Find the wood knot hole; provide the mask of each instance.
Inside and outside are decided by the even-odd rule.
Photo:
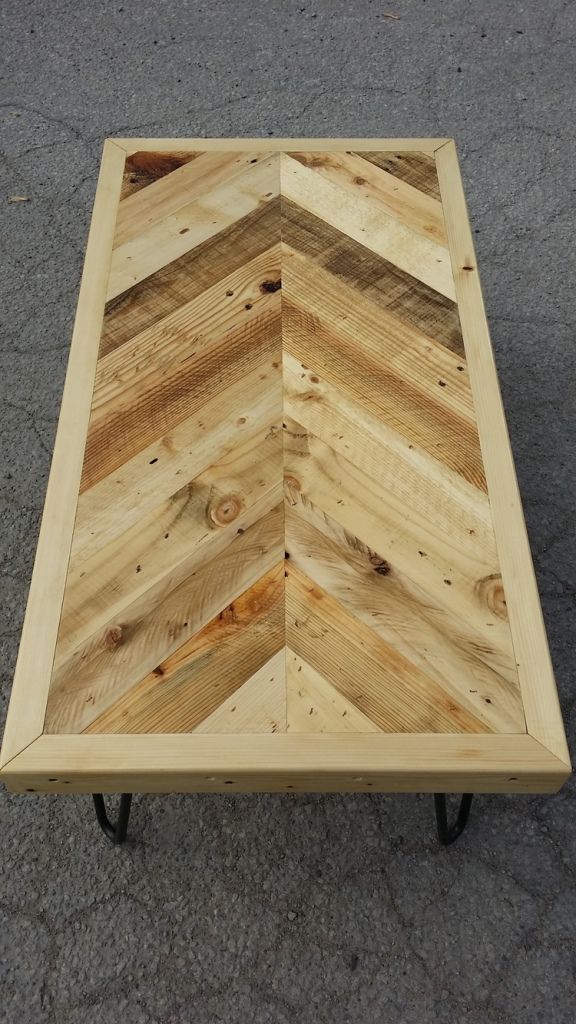
[[[243,504],[239,496],[235,495],[227,495],[209,510],[209,516],[213,523],[219,526],[225,526],[237,519],[241,513],[243,508]]]

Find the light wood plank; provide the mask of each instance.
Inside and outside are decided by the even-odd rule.
[[[124,151],[109,140],[105,145],[89,235],[57,433],[30,589],[4,736],[0,763],[6,763],[41,733],[63,597],[83,455],[105,298],[109,261],[125,156]]]
[[[271,425],[278,423],[281,417],[281,390],[271,382],[276,380],[268,353],[264,353],[249,374],[240,378],[205,401],[194,415],[178,423],[168,432],[80,495],[71,557],[90,558],[103,545],[113,541],[178,490],[183,479],[197,477],[211,465],[231,455],[237,445],[242,445]]]
[[[229,228],[206,240],[106,304],[99,355],[103,356],[158,323],[257,256],[269,249],[272,242],[280,236],[280,201],[278,197],[232,224]]]
[[[158,152],[197,150],[203,151],[256,150],[275,152],[287,152],[311,149],[324,151],[337,150],[381,150],[426,152],[432,154],[449,139],[445,138],[312,138],[250,138],[246,137],[226,138],[159,138],[120,137],[110,140],[125,149],[128,154],[141,150],[151,150]]]
[[[451,140],[437,152],[436,159],[444,207],[463,332],[493,512],[495,532],[509,604],[509,616],[529,732],[568,766],[570,761],[524,520],[487,322],[462,183],[454,144]]]
[[[438,459],[434,459],[394,430],[383,420],[368,412],[363,405],[318,375],[315,367],[305,366],[286,351],[283,358],[284,406],[286,414],[368,477],[380,482],[384,504],[383,515],[400,532],[409,531],[413,538],[415,548],[437,557],[448,567],[456,556],[465,574],[478,580],[497,572],[498,562],[488,496]]]
[[[345,233],[450,299],[456,298],[448,248],[422,237],[384,212],[374,208],[374,204],[304,167],[289,155],[281,154],[281,181],[282,195]]]
[[[280,394],[281,370],[280,298],[277,293],[260,293],[263,266],[278,274],[273,257],[267,259],[260,258],[250,270],[245,293],[235,300],[235,307],[220,311],[222,304],[230,301],[227,284],[210,290],[183,310],[111,353],[100,361],[87,440],[81,490],[91,487],[195,412],[199,414],[207,398],[241,379],[249,379],[264,356],[268,357],[270,369],[264,377]],[[210,310],[218,321],[212,329],[204,318]],[[251,302],[246,295],[257,291],[261,294]]]
[[[368,201],[375,213],[381,212],[404,224],[415,232],[446,248],[447,242],[441,203],[411,185],[355,154],[348,152],[323,153],[318,151],[292,153],[292,158],[338,186]]]
[[[210,620],[252,585],[283,557],[282,509],[276,509],[236,538],[222,554],[204,563],[181,582],[187,563],[179,566],[176,581],[167,576],[158,588],[153,588],[125,610],[120,623],[113,619],[86,644],[79,648],[65,665],[54,673],[48,701],[45,725],[45,732],[66,732],[83,730],[110,706],[207,624]]]
[[[434,604],[433,599],[365,544],[307,502],[287,507],[285,512],[286,542],[290,557],[290,567],[295,566],[314,583],[333,597],[343,608],[361,621],[432,679],[458,704],[483,721],[488,729],[495,732],[526,732],[520,691],[512,663],[507,677],[501,673],[502,652],[470,642],[467,623]]]
[[[246,324],[271,309],[279,312],[280,300],[279,293],[262,290],[262,282],[280,281],[280,246],[276,244],[212,286],[193,300],[184,304],[169,316],[100,359],[98,363],[92,401],[91,426],[105,417],[109,408],[125,407],[133,393],[140,397],[152,389],[156,381],[165,379],[173,367],[204,353],[211,341],[219,341],[233,329]]]
[[[349,701],[310,665],[287,647],[286,655],[287,725],[287,730],[293,733],[353,733],[379,732],[378,727],[365,715]]]
[[[145,231],[116,248],[113,252],[106,299],[112,299],[167,264],[231,225],[278,195],[280,186],[278,157],[274,155],[255,164],[214,189],[208,196],[184,206]]]
[[[241,593],[199,632],[162,661],[135,686],[130,689],[87,728],[86,732],[111,733],[143,733],[147,734],[189,732],[215,712],[228,699],[239,691],[249,679],[282,649],[284,637],[284,570],[281,562],[265,573],[245,591]]]
[[[97,546],[88,556],[82,550],[71,560],[54,665],[57,670],[70,659],[76,651],[111,620],[122,621],[124,610],[149,592],[160,593],[167,577],[174,585],[208,560],[223,552],[237,535],[271,512],[282,499],[282,445],[281,426],[272,424],[242,444],[235,447],[225,458],[185,484],[165,502],[153,508],[110,542]]]
[[[233,181],[236,174],[244,171],[251,165],[263,161],[267,155],[260,152],[213,152],[200,154],[195,160],[180,167],[148,187],[145,193],[140,191],[122,200],[119,205],[114,242],[115,249],[149,230],[155,225],[177,213],[183,208],[206,197],[218,186]]]
[[[434,157],[433,153],[405,151],[399,151],[365,150],[357,155],[371,162],[436,199],[441,199]]]
[[[295,567],[289,566],[286,589],[286,642],[291,649],[331,681],[332,685],[374,722],[382,731],[392,733],[465,732],[484,733],[489,731],[488,727],[471,713],[463,708],[427,675],[358,619],[352,617],[342,606]]]
[[[233,734],[250,733],[277,733],[286,731],[286,655],[283,643],[283,629],[282,632],[282,649],[262,666],[252,677],[195,728],[194,732],[214,734],[219,733]]]
[[[3,770],[3,780],[11,791],[64,792],[285,792],[289,791],[396,792],[555,793],[570,774],[568,767],[528,735],[511,736],[339,734],[203,736],[197,734],[41,736]]]
[[[466,624],[467,643],[492,653],[501,674],[514,677],[516,673],[509,628],[500,608],[498,582],[481,577],[487,584],[478,586],[479,579],[468,574],[468,567],[461,566],[457,550],[429,531],[426,536],[426,547],[421,547],[422,539],[414,525],[410,508],[406,506],[403,513],[392,506],[385,480],[369,477],[352,462],[344,458],[296,423],[286,419],[284,458],[285,486],[288,502],[295,505],[309,501],[328,515],[353,536],[359,535],[363,542],[421,589],[434,607],[443,609]]]
[[[299,255],[284,249],[282,327],[284,349],[366,408],[370,413],[424,449],[430,456],[441,460],[476,486],[485,489],[486,485],[470,390],[458,357],[375,305]]]
[[[284,198],[282,202],[282,242],[353,287],[357,292],[365,293],[377,304],[413,326],[420,332],[464,357],[464,350],[456,304],[416,279],[311,213]]]

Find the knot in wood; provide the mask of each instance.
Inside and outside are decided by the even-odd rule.
[[[236,495],[228,495],[220,500],[218,503],[210,508],[209,513],[210,518],[217,526],[225,526],[236,520],[241,513],[243,508],[243,503],[240,497]]]
[[[281,280],[264,280],[260,285],[260,290],[264,293],[273,293],[277,291],[281,288]]]
[[[376,573],[383,576],[388,575],[391,571],[391,566],[386,560],[382,559],[378,556],[373,556],[369,559],[373,568]]]
[[[298,479],[290,474],[286,474],[284,477],[284,489],[286,498],[291,506],[297,505],[300,499],[301,485]]]
[[[496,617],[505,620],[508,618],[505,593],[500,574],[491,574],[478,581],[476,585],[475,589],[482,601]]]
[[[123,640],[123,631],[121,626],[113,626],[107,630],[104,636],[104,646],[109,650],[114,650],[122,644]]]

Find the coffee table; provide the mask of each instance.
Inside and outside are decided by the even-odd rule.
[[[125,838],[132,792],[241,791],[423,791],[435,793],[439,839],[448,844],[463,830],[474,792],[555,792],[569,775],[570,765],[499,391],[454,142],[440,139],[111,139],[105,144],[50,479],[2,751],[2,779],[13,792],[92,792],[101,826],[115,843]],[[118,822],[108,818],[103,793],[123,792]],[[448,823],[445,793],[465,793],[455,821]]]

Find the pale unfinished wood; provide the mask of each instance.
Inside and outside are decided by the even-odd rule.
[[[440,202],[394,175],[371,166],[360,154],[310,152],[295,152],[292,158],[318,172],[321,176],[344,188],[354,197],[368,200],[372,209],[381,211],[402,223],[410,229],[445,247],[447,243],[442,206]]]
[[[423,604],[429,604],[460,622],[459,635],[464,636],[472,649],[479,648],[508,676],[516,676],[512,645],[507,622],[501,618],[488,590],[479,601],[475,578],[469,573],[467,561],[457,562],[453,552],[446,551],[447,539],[430,527],[422,537],[409,506],[396,508],[390,497],[387,477],[379,474],[369,478],[353,461],[341,456],[318,438],[309,434],[295,422],[286,419],[285,444],[285,484],[289,506],[296,507],[302,502],[310,502],[337,522],[352,536],[359,536],[376,556],[423,591]],[[495,575],[497,588],[499,577],[494,563],[489,576]]]
[[[432,154],[442,145],[450,140],[446,138],[315,138],[193,138],[189,139],[149,138],[125,138],[120,137],[110,140],[130,154],[142,150],[148,150],[161,153],[175,151],[229,151],[266,150],[272,152],[285,152],[311,150],[331,151],[336,150],[364,150],[377,149],[388,151],[426,152]]]
[[[84,731],[103,733],[121,733],[190,732],[212,715],[256,673],[282,649],[284,641],[284,612],[283,563],[279,562],[246,587],[246,579],[230,593],[230,603],[199,631],[192,618],[194,606],[191,602],[186,614],[190,621],[190,639],[181,644],[129,690]],[[260,676],[259,680],[264,689],[268,684],[266,677]],[[270,558],[262,562],[262,569],[270,563]]]
[[[117,140],[106,147],[35,574],[2,756],[6,783],[15,790],[411,790],[548,792],[561,785],[569,765],[488,337],[455,153],[449,140],[194,140]]]
[[[105,144],[88,241],[52,464],[47,490],[35,561],[2,748],[0,763],[5,763],[41,734],[64,590],[84,448],[105,298],[113,235],[125,156],[124,151],[109,139]]]
[[[412,185],[433,199],[441,200],[437,177],[435,161],[433,152],[429,152],[424,148],[415,152],[403,147],[401,151],[388,150],[362,151],[362,158]]]
[[[417,593],[415,585],[384,564],[377,555],[338,523],[308,504],[286,509],[286,534],[290,552],[290,564],[295,566],[320,588],[336,597],[339,603],[395,649],[403,654],[441,687],[445,694],[485,724],[487,731],[525,732],[525,723],[521,698],[508,665],[508,676],[495,651],[480,645],[474,648],[464,641],[464,632],[456,621],[448,625],[446,613],[434,607],[432,597],[424,591]],[[386,569],[384,577],[372,570]]]
[[[219,614],[251,587],[282,558],[281,510],[275,509],[246,530],[221,553],[191,571],[187,564],[180,565],[174,578],[168,577],[126,607],[120,625],[115,617],[74,651],[69,659],[55,670],[48,699],[45,726],[47,732],[72,732],[83,729],[101,715],[111,699],[117,701],[143,680],[148,682],[150,673],[207,625],[214,616]],[[133,642],[124,648],[125,636],[134,637]]]
[[[526,530],[488,327],[464,193],[454,141],[450,140],[437,151],[436,158],[441,189],[445,199],[446,227],[451,249],[454,277],[474,397],[486,472],[490,483],[494,525],[502,567],[510,600],[510,621],[528,729],[531,735],[542,743],[569,768],[570,761]]]
[[[462,360],[427,337],[402,324],[366,298],[359,310],[357,295],[340,282],[332,281],[325,271],[305,265],[298,255],[284,249],[283,270],[283,348],[309,368],[311,381],[321,375],[346,395],[351,395],[382,422],[409,436],[415,446],[424,448],[431,457],[440,459],[475,485],[485,488],[484,473],[470,390],[459,366]]]
[[[234,693],[194,729],[195,733],[221,734],[286,732],[286,654],[283,648],[261,667]]]
[[[555,792],[567,777],[563,764],[531,736],[498,736],[433,735],[323,734],[225,735],[192,735],[42,736],[3,770],[3,779],[12,791],[63,792],[275,792],[306,791],[391,792],[491,792],[498,793]]]
[[[448,697],[442,687],[376,632],[356,617],[330,594],[313,583],[298,569],[291,566],[286,597],[286,642],[291,649],[329,679],[333,686],[373,721],[385,733],[412,733],[489,732],[488,726],[471,712]]]
[[[255,151],[242,153],[213,151],[198,154],[193,167],[189,162],[171,173],[165,174],[147,188],[139,191],[120,204],[114,237],[114,249],[118,249],[132,239],[149,231],[153,226],[178,213],[182,208],[207,196],[220,184],[230,180],[235,174],[245,170],[251,163],[264,161],[266,153]]]
[[[194,488],[187,484],[180,490],[139,518],[136,524],[92,553],[80,550],[71,557],[55,666],[59,670],[91,637],[117,618],[121,620],[126,607],[163,587],[166,575],[175,584],[225,550],[236,536],[238,529],[246,530],[272,511],[282,499],[281,473],[282,463],[282,440],[280,430],[272,432],[268,426],[194,478]],[[225,520],[215,529],[206,521],[205,510],[211,508],[213,522]],[[225,519],[233,515],[233,530],[227,530]],[[236,505],[232,506],[229,498],[233,491]]]
[[[358,189],[353,194],[304,166],[291,156],[282,154],[283,195],[304,209],[321,217],[334,227],[343,231],[378,255],[389,259],[402,269],[449,298],[455,299],[454,285],[447,248],[417,234],[371,202],[358,195]]]
[[[106,299],[112,299],[188,251],[192,246],[206,241],[241,218],[258,209],[259,205],[273,199],[278,195],[279,181],[273,157],[257,162],[255,167],[250,165],[242,171],[229,177],[200,200],[193,200],[124,243],[113,251]]]
[[[287,730],[296,733],[351,733],[378,732],[378,727],[369,717],[364,714],[307,662],[287,647],[286,652],[286,670]]]

